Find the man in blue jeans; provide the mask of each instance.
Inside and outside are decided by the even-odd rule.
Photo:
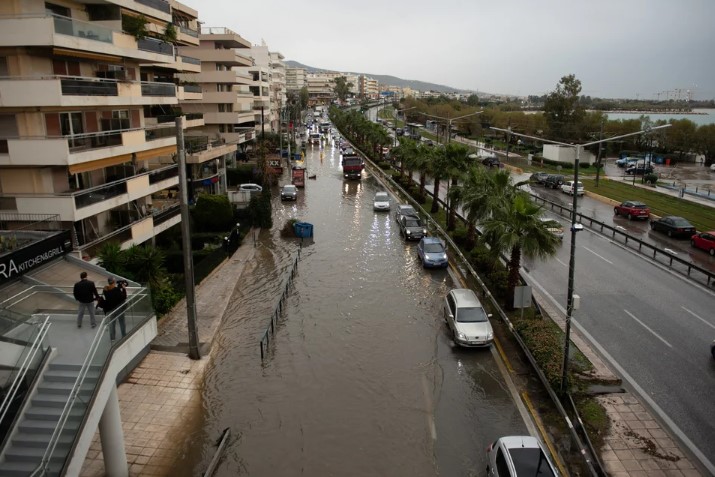
[[[85,310],[89,311],[91,327],[96,328],[95,309],[95,301],[99,299],[99,295],[94,282],[87,279],[87,272],[81,272],[80,276],[81,280],[79,282],[75,283],[73,291],[74,297],[79,303],[77,322],[78,329],[82,327],[82,323]]]

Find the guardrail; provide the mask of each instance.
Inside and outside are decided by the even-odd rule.
[[[578,454],[583,458],[583,462],[590,476],[604,477],[607,475],[587,437],[585,446],[579,434],[587,435],[574,405],[572,411],[575,416],[574,420],[568,415],[561,401],[549,384],[548,380],[539,367],[535,359],[492,293],[451,238],[431,217],[404,189],[376,165],[372,161],[367,155],[353,146],[381,176],[383,180],[387,180],[391,186],[398,190],[416,209],[421,211],[449,245],[452,250],[458,257],[461,264],[468,273],[477,283],[481,289],[483,297],[488,299],[492,307],[506,325],[529,361],[558,411],[568,426],[572,442],[576,446]]]
[[[701,267],[679,257],[675,254],[646,242],[633,236],[622,230],[577,212],[577,217],[583,225],[607,235],[629,248],[684,276],[699,283],[703,283],[708,286],[715,285],[715,273]],[[570,217],[572,209],[531,193],[532,198],[537,202],[549,205],[552,211],[557,210],[560,215]]]
[[[297,267],[300,256],[301,248],[299,248],[296,256],[293,261],[290,272],[283,286],[283,291],[271,317],[270,322],[263,334],[259,343],[260,349],[261,361],[263,361],[267,352],[271,337],[275,335],[278,320],[283,310],[284,304],[288,297],[289,291],[297,271]]]

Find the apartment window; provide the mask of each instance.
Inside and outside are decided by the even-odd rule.
[[[232,112],[233,110],[233,104],[227,103],[229,104],[218,104],[218,112]]]
[[[75,61],[71,61],[58,59],[54,58],[53,61],[53,72],[55,75],[72,76],[81,76],[80,66],[79,62]]]
[[[84,133],[83,120],[81,112],[65,112],[59,114],[60,122],[60,131],[62,136],[70,136],[68,140],[70,148],[81,146],[82,139],[76,139],[72,137],[73,136]]]
[[[231,90],[231,85],[229,84],[217,84],[217,91],[220,92],[230,92]]]
[[[51,3],[45,1],[45,10],[48,15],[58,15],[66,17],[71,17],[71,11],[69,8]]]
[[[9,72],[7,64],[7,60],[6,57],[0,57],[0,76],[9,76]]]

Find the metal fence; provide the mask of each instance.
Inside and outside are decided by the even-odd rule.
[[[297,272],[297,267],[300,257],[301,248],[299,248],[296,256],[294,259],[287,277],[282,287],[283,291],[277,304],[271,316],[270,322],[263,334],[259,343],[261,359],[263,361],[267,353],[271,338],[275,335],[279,317],[281,316],[286,301],[289,295],[289,291]]]
[[[710,286],[715,284],[715,273],[710,271],[679,257],[666,249],[660,249],[656,246],[646,242],[629,234],[623,230],[577,212],[577,217],[582,224],[605,235],[630,249],[639,253],[698,283]],[[558,211],[559,215],[571,217],[572,208],[559,204],[531,193],[532,198],[537,202],[549,206],[552,211]]]

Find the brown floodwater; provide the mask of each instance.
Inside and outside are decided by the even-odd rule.
[[[456,285],[447,270],[424,270],[417,258],[415,244],[402,240],[394,216],[395,197],[390,213],[372,211],[372,198],[383,187],[365,171],[361,181],[342,179],[338,151],[331,144],[309,148],[306,163],[315,180],[307,180],[296,202],[281,203],[275,186],[273,231],[263,231],[257,236],[255,261],[244,272],[214,343],[202,395],[203,413],[200,426],[187,430],[187,447],[171,475],[202,475],[212,458],[222,429],[230,428],[232,435],[216,476],[457,476],[485,474],[485,447],[499,436],[526,433],[525,426],[500,373],[491,350],[455,349],[442,316],[443,296]],[[266,357],[261,361],[259,342],[282,293],[294,258],[301,245],[299,239],[280,238],[279,229],[292,217],[314,224],[314,240],[303,244],[296,275]],[[290,181],[287,170],[280,183]],[[254,246],[250,239],[241,246]]]

